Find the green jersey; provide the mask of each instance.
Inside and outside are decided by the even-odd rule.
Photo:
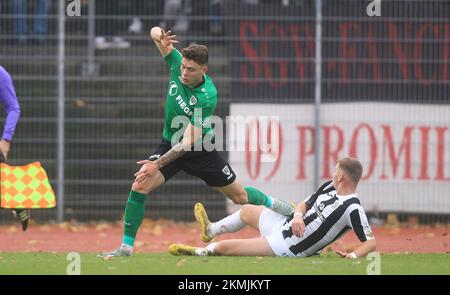
[[[172,120],[178,116],[183,116],[189,119],[190,123],[196,126],[201,127],[204,135],[213,133],[210,122],[210,118],[214,113],[217,102],[217,90],[213,82],[209,76],[204,75],[204,83],[194,89],[182,84],[181,79],[181,67],[182,55],[176,48],[164,58],[170,69],[170,81],[166,96],[165,111],[165,118],[163,136],[165,140],[171,141],[174,134],[182,128],[187,127],[182,124],[175,124],[176,126],[172,127]]]

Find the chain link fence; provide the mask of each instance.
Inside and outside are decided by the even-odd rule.
[[[447,221],[449,215],[450,159],[449,111],[450,1],[381,1],[381,16],[367,16],[368,6],[377,1],[351,0],[328,1],[288,0],[279,1],[247,0],[210,1],[202,0],[145,1],[141,0],[122,1],[90,0],[79,1],[21,0],[5,0],[0,3],[0,64],[11,73],[22,110],[21,117],[11,146],[10,163],[20,165],[38,160],[46,167],[53,188],[63,187],[63,215],[65,220],[117,220],[121,217],[137,166],[136,161],[147,157],[158,147],[163,126],[164,100],[168,79],[167,67],[149,37],[149,29],[156,25],[173,30],[180,40],[179,49],[193,42],[208,45],[210,57],[209,72],[220,92],[216,116],[239,115],[240,103],[253,104],[255,112],[277,113],[290,118],[291,129],[284,130],[287,148],[284,155],[290,166],[279,166],[274,179],[251,177],[243,159],[223,151],[244,184],[256,186],[282,198],[287,188],[296,190],[289,199],[299,201],[315,188],[316,183],[328,178],[337,158],[351,154],[360,158],[368,172],[360,185],[362,200],[368,195],[368,210],[381,220],[390,212],[400,213],[405,218],[413,214],[425,222]],[[151,194],[146,203],[146,217],[193,221],[192,207],[197,201],[205,202],[212,219],[223,217],[228,209],[226,199],[196,178],[181,173]],[[58,99],[64,98],[63,139],[64,161],[59,164],[58,117],[62,114]],[[57,219],[58,209],[32,211],[33,218],[41,222]],[[58,56],[61,52],[63,43],[63,96],[61,96]],[[12,218],[7,210],[0,210],[0,222],[10,222]],[[319,22],[315,2],[323,2]],[[280,171],[295,175],[295,179],[286,180]],[[411,207],[408,198],[411,191],[417,193]],[[68,16],[67,7],[72,4],[72,12],[80,15]],[[64,16],[64,32],[58,29]],[[314,134],[319,137],[314,151]],[[62,163],[64,182],[60,184],[61,174]],[[322,70],[318,80],[317,65]]]

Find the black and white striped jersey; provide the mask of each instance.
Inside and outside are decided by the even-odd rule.
[[[292,221],[292,217],[287,220],[282,228],[282,235],[287,246],[294,256],[304,257],[312,255],[318,252],[328,245],[336,240],[350,229],[353,229],[360,241],[363,242],[374,238],[364,210],[356,194],[342,196],[338,195],[330,180],[321,186],[317,191],[305,200],[307,210],[304,216],[305,230],[303,237],[298,237],[293,234],[291,226]]]

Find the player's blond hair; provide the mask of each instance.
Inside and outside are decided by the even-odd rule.
[[[363,169],[362,165],[359,160],[350,157],[346,157],[339,160],[338,161],[339,168],[341,168],[344,172],[347,177],[349,177],[352,182],[356,185],[357,185],[362,175]]]

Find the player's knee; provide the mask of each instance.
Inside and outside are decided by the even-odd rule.
[[[227,244],[223,242],[218,242],[218,243],[214,248],[214,254],[217,255],[227,255],[229,251]]]
[[[134,182],[131,189],[136,192],[144,194],[147,194],[151,192],[151,190],[148,184],[141,183],[135,182]]]
[[[240,210],[240,217],[243,222],[246,223],[246,221],[248,221],[252,214],[252,209],[253,205],[245,204],[247,205],[242,206]]]

